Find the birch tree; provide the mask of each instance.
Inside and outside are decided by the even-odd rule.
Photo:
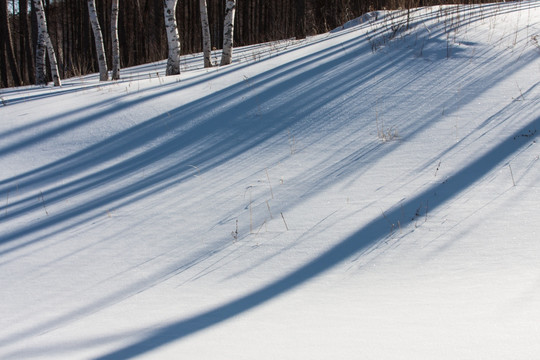
[[[95,0],[88,0],[88,7],[90,20],[92,27],[94,38],[96,51],[98,59],[98,64],[100,75],[100,81],[108,81],[108,72],[106,60],[106,56],[104,46],[102,33],[97,14]]]
[[[111,25],[112,47],[112,80],[116,80],[120,79],[120,50],[118,28],[119,2],[119,0],[112,0],[111,19]]]
[[[222,56],[221,61],[221,65],[227,65],[232,62],[233,40],[234,26],[235,6],[236,8],[235,0],[227,0],[226,4],[224,24],[223,45]]]
[[[176,16],[176,12],[177,0],[164,0],[164,8],[165,26],[168,43],[168,58],[166,71],[166,75],[175,75],[180,74],[180,43],[178,30]]]
[[[207,4],[206,0],[199,0],[201,20],[202,30],[203,48],[204,68],[212,67],[211,58],[211,43],[210,30],[208,16]]]
[[[36,53],[36,84],[41,85],[47,84],[46,73],[45,71],[46,65],[45,49],[46,50],[49,58],[51,74],[53,79],[54,86],[62,86],[58,72],[58,66],[54,49],[48,33],[46,18],[43,6],[42,0],[33,0],[36,14],[38,30],[38,41]]]

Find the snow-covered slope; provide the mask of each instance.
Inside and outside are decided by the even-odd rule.
[[[99,83],[96,75],[64,81],[64,87],[2,89],[0,112],[0,359],[121,359],[135,357],[151,359],[267,359],[538,358],[540,354],[540,154],[537,141],[540,124],[540,1],[529,1],[472,6],[452,6],[370,14],[329,33],[299,41],[290,40],[236,49],[233,66],[205,70],[200,55],[184,57],[182,76],[164,77],[164,62],[123,70],[121,82]]]

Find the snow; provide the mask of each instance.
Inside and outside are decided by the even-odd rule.
[[[526,1],[497,4],[448,6],[369,14],[332,32],[298,41],[287,40],[235,49],[235,60],[231,66],[203,69],[201,53],[182,57],[182,75],[164,77],[165,62],[122,70],[120,82],[99,83],[97,74],[64,80],[62,88],[32,86],[0,90],[0,290],[0,359],[179,359],[300,359],[356,358],[533,359],[540,355],[540,215],[540,167],[537,130],[540,126],[540,1]]]

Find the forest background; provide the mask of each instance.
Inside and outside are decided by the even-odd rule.
[[[455,3],[471,3],[488,2],[480,0],[463,1],[447,0],[248,0],[238,0],[236,4],[236,15],[234,21],[234,46],[241,46],[289,38],[301,38],[329,31],[367,12],[384,9],[409,9],[424,6]],[[86,0],[45,0],[44,4],[50,38],[56,51],[59,74],[62,79],[97,72],[98,64],[91,24]],[[0,0],[0,87],[6,87],[35,84],[35,57],[38,33],[34,4],[28,0]],[[120,0],[118,28],[119,32],[121,67],[128,67],[160,60],[167,58],[168,45],[164,22],[164,2],[160,0]],[[179,0],[176,10],[182,54],[202,52],[202,36],[199,0]],[[219,50],[222,46],[226,0],[207,0],[212,49]],[[96,0],[97,11],[102,30],[109,69],[112,62],[111,17],[111,0]],[[48,65],[47,76],[51,78]]]

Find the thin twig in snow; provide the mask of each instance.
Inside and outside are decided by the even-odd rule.
[[[270,208],[268,199],[266,202],[267,206],[270,216],[271,219],[273,219],[273,218]]]
[[[268,182],[270,189],[271,194],[271,198],[274,199],[273,191],[272,188],[268,172],[268,170],[266,167],[265,171],[266,169],[266,173],[268,181]]]
[[[282,212],[280,213],[284,223],[287,231],[289,230],[288,226],[285,220],[283,213]]]
[[[512,169],[510,163],[508,165],[512,179],[513,183],[514,188],[516,185]]]

